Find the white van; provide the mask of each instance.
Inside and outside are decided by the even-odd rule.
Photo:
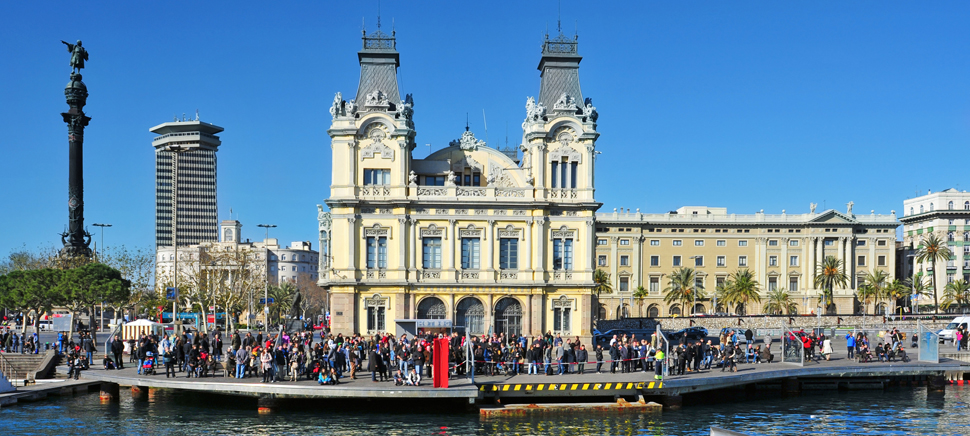
[[[957,328],[962,326],[966,332],[968,328],[968,324],[970,324],[970,316],[961,316],[953,319],[944,329],[939,332],[939,337],[941,341],[951,341],[955,339],[955,335]]]

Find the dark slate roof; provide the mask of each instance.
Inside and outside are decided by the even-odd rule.
[[[584,101],[581,91],[578,70],[582,57],[578,55],[578,46],[577,37],[569,38],[561,33],[556,37],[550,40],[547,34],[543,44],[542,56],[538,68],[541,72],[541,80],[539,100],[548,110],[552,110],[554,105],[562,94],[565,93],[572,97],[577,106],[581,107]]]

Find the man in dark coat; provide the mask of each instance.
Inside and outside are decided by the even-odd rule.
[[[376,346],[371,349],[368,355],[368,371],[370,371],[372,375],[372,381],[377,382],[378,361],[380,357],[377,352]]]
[[[124,369],[123,365],[122,356],[124,348],[123,342],[116,336],[114,336],[110,346],[113,357],[118,369]]]
[[[585,350],[585,345],[581,345],[575,352],[575,359],[578,366],[577,371],[580,375],[584,374],[584,370],[585,364],[588,359],[588,353],[586,349]]]

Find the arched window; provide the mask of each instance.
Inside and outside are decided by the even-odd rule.
[[[954,242],[954,232],[951,231],[947,233],[947,238],[948,242]]]
[[[659,315],[659,307],[655,304],[653,304],[648,307],[647,312],[647,316],[653,318],[658,317]]]
[[[949,201],[948,204],[948,210],[952,210],[954,205],[953,201]]]
[[[281,260],[285,261],[286,260],[286,256],[285,254],[281,256]]]
[[[920,209],[920,213],[923,213],[924,212],[924,208],[923,205],[921,205],[919,211]]]
[[[970,201],[966,201],[964,205],[965,210],[970,210]]]
[[[908,214],[913,215],[914,213],[914,209],[912,206],[910,209],[910,213]]]
[[[498,301],[495,306],[494,320],[495,324],[495,331],[500,333],[504,332],[507,338],[508,337],[521,335],[522,307],[518,300],[509,296]]]
[[[456,312],[456,321],[462,332],[467,331],[472,335],[480,335],[484,333],[484,321],[485,309],[481,301],[474,297],[467,297],[458,304]]]
[[[929,211],[933,211],[935,210],[934,207],[934,203],[930,203],[929,206]]]
[[[601,303],[599,304],[598,315],[598,319],[604,320],[607,319],[607,310],[606,306]]]
[[[433,297],[428,297],[420,301],[418,308],[418,319],[445,319],[447,315],[447,309],[444,303],[439,298]]]
[[[735,309],[736,314],[739,316],[743,316],[746,314],[745,311],[745,306],[742,304],[738,304]]]
[[[963,238],[964,242],[970,242],[970,231],[965,231],[963,235]]]
[[[669,308],[669,312],[670,316],[680,316],[681,314],[681,310],[679,305],[673,305]]]
[[[224,242],[233,242],[233,234],[232,229],[228,228],[226,228],[224,232],[224,236],[223,238]]]

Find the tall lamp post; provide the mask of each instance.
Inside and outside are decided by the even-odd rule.
[[[106,227],[111,227],[111,224],[95,223],[91,225],[101,227],[101,244],[98,251],[96,252],[98,261],[101,262],[103,261],[102,253],[104,249],[104,233]],[[99,332],[103,324],[104,318],[103,314],[104,306],[104,302],[102,297],[101,308],[101,313],[99,317]]]
[[[265,323],[264,327],[269,328],[268,317],[268,312],[269,314],[268,305],[268,295],[269,273],[269,261],[268,248],[267,251],[266,279],[264,286],[264,311],[263,309]],[[265,229],[264,246],[268,244],[268,232],[270,228],[274,228],[278,227],[274,224],[258,224],[257,226]],[[251,309],[249,313],[252,313]]]
[[[179,187],[179,158],[181,154],[189,151],[189,148],[183,146],[173,145],[165,149],[173,154],[173,165],[175,173],[175,180],[173,184],[173,215],[172,238],[174,250],[174,272],[173,285],[175,289],[175,293],[173,303],[173,334],[178,337],[180,324],[177,317],[179,292],[178,283],[178,265],[179,261],[178,252],[178,209]]]

